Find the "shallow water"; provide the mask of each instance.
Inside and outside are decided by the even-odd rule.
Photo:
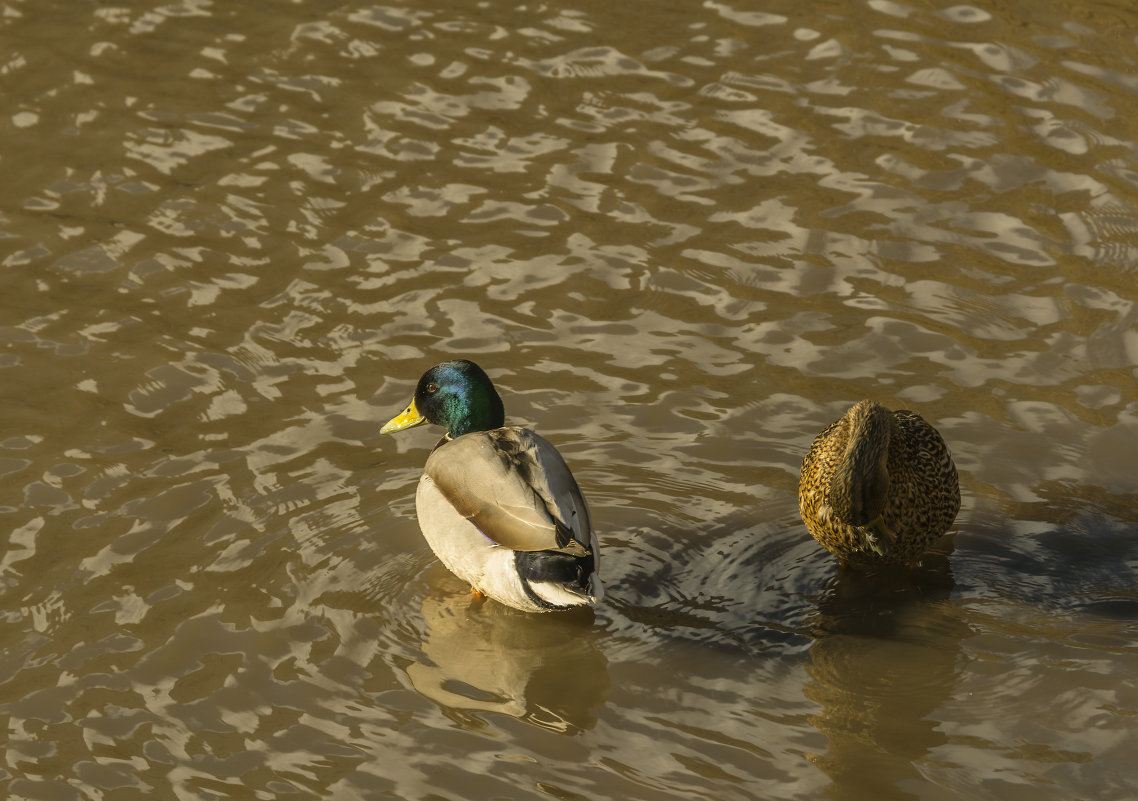
[[[0,780],[8,799],[581,799],[1125,799],[1138,794],[1133,766],[1138,708],[1138,135],[1134,123],[1138,13],[1122,0],[1051,9],[1032,3],[582,3],[557,5],[143,2],[115,5],[14,0],[0,12],[0,283],[0,501],[7,541],[0,554]],[[428,365],[459,354],[479,361],[502,390],[511,420],[534,425],[561,448],[590,500],[603,545],[607,600],[594,614],[531,617],[476,602],[433,559],[414,522],[414,485],[437,430],[378,436]],[[920,410],[946,437],[960,470],[963,504],[956,528],[910,576],[843,574],[797,518],[798,465],[813,436],[861,396]]]

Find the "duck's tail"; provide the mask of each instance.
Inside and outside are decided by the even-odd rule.
[[[595,561],[591,552],[573,553],[562,550],[545,550],[541,551],[515,551],[517,568],[528,593],[541,605],[554,609],[564,609],[582,606],[595,606],[603,596],[603,585],[595,569]]]

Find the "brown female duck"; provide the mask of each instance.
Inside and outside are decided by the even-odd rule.
[[[811,535],[846,566],[863,567],[892,564],[914,565],[930,545],[950,528],[960,508],[958,476],[952,457],[940,434],[915,411],[890,411],[873,400],[861,400],[816,437],[802,463],[799,491],[800,514]]]

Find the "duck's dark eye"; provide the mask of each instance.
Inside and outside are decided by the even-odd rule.
[[[426,394],[433,394],[438,391],[439,387],[436,383],[432,382],[426,385],[425,390]]]

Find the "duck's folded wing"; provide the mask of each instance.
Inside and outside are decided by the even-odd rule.
[[[588,510],[575,480],[561,456],[547,440],[526,429],[510,427],[463,435],[437,448],[428,459],[424,472],[457,512],[471,521],[491,540],[513,550],[530,551],[556,549],[583,555],[593,548]]]

